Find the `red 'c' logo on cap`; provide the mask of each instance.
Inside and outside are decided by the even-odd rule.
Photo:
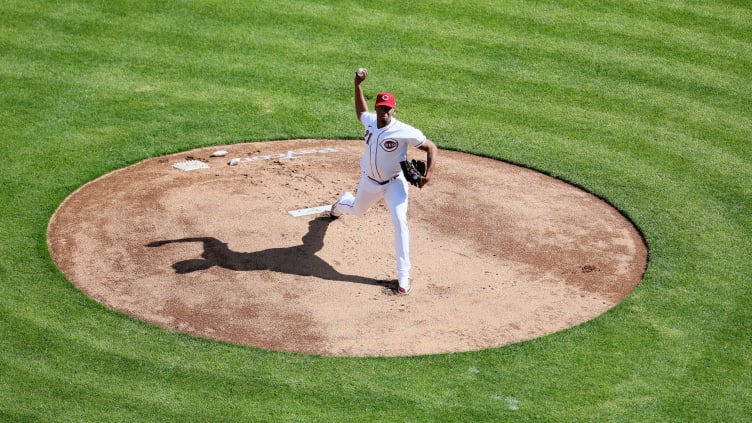
[[[386,140],[381,144],[384,149],[385,150],[389,152],[393,151],[398,148],[398,144],[399,143],[394,140]]]
[[[382,95],[382,98],[381,99],[385,101],[389,100],[389,96],[387,95]]]

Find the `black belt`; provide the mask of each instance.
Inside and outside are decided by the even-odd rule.
[[[399,176],[400,175],[396,175],[384,181],[379,181],[369,176],[367,177],[371,180],[376,183],[380,185],[384,185],[398,178]]]

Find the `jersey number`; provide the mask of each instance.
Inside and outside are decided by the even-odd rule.
[[[370,140],[373,134],[368,130],[366,130],[364,136],[366,144],[367,146],[370,142]]]

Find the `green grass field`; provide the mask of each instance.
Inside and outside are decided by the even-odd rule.
[[[437,1],[433,2],[291,1],[5,1],[0,2],[0,405],[0,421],[498,421],[752,422],[752,82],[752,4],[745,1]],[[590,322],[534,341],[476,352],[403,358],[332,358],[266,351],[199,339],[155,327],[109,310],[77,290],[54,266],[46,246],[46,226],[57,206],[77,187],[105,173],[145,159],[198,147],[254,140],[309,138],[359,138],[362,132],[352,112],[352,72],[361,65],[370,69],[366,93],[389,88],[400,98],[399,117],[420,128],[442,148],[462,150],[525,165],[570,182],[608,200],[638,225],[651,250],[644,281],[622,304]]]

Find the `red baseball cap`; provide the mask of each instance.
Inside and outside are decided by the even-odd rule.
[[[376,107],[381,106],[387,106],[391,108],[395,108],[396,104],[396,100],[393,94],[389,92],[380,92],[377,96],[375,104]]]

